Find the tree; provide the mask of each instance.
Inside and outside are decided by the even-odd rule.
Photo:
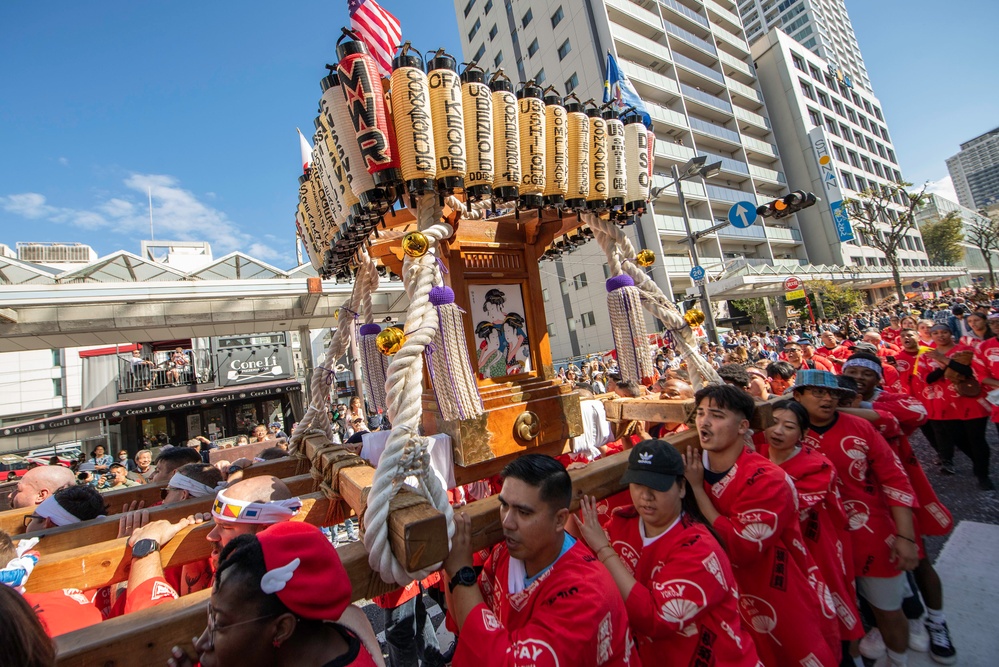
[[[979,211],[980,217],[968,223],[968,241],[978,247],[982,251],[988,270],[991,288],[997,288],[993,268],[993,251],[999,252],[999,216],[991,215],[984,209]]]
[[[917,228],[915,214],[922,206],[926,198],[926,185],[917,193],[911,193],[906,189],[911,183],[900,182],[872,186],[859,193],[856,199],[847,200],[844,204],[852,208],[854,228],[864,234],[869,245],[883,252],[891,269],[899,304],[905,301],[905,297],[900,274],[898,252],[900,248],[904,248],[904,239],[909,233]]]
[[[857,290],[834,283],[828,280],[811,280],[805,282],[805,291],[811,294],[813,308],[821,308],[821,312],[815,313],[815,317],[835,318],[850,314],[863,308],[864,302],[861,293]],[[804,314],[808,311],[805,299],[787,300],[787,304],[795,307]]]
[[[759,330],[770,326],[769,316],[764,298],[760,297],[757,298],[731,300],[731,304],[751,318],[754,330]]]
[[[931,221],[923,225],[920,230],[927,254],[930,260],[931,264],[943,266],[957,265],[963,257],[964,253],[961,243],[964,239],[962,218],[958,212],[950,211],[943,218]]]

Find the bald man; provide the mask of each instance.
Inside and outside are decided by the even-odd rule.
[[[60,465],[47,465],[28,470],[18,483],[15,489],[9,495],[10,506],[15,509],[36,506],[60,489],[75,486],[76,478],[72,470]]]

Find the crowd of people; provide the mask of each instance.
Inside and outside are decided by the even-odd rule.
[[[906,665],[910,650],[926,651],[941,665],[958,660],[943,608],[943,584],[925,553],[923,537],[948,534],[954,522],[921,467],[930,463],[953,475],[955,447],[970,458],[981,489],[992,491],[985,428],[999,413],[988,401],[999,375],[999,317],[991,303],[957,302],[911,312],[880,310],[802,328],[726,335],[719,345],[700,348],[724,382],[694,391],[686,375],[684,358],[667,345],[656,357],[656,377],[630,382],[599,361],[565,368],[559,375],[580,394],[583,432],[562,457],[522,454],[494,478],[450,490],[456,510],[452,547],[440,573],[383,597],[389,664],[520,665],[849,665]],[[280,479],[207,465],[194,448],[174,447],[160,453],[148,481],[166,481],[163,503],[214,496],[212,512],[175,522],[148,521],[148,509],[124,508],[118,533],[129,540],[132,561],[127,585],[110,591],[22,593],[35,617],[24,625],[53,635],[211,587],[208,625],[194,646],[200,664],[383,664],[382,652],[364,614],[350,604],[350,584],[327,534],[304,523],[288,524],[302,506]],[[11,500],[15,507],[35,506],[28,531],[96,519],[105,509],[97,489],[55,465],[26,474]],[[574,514],[571,471],[618,452],[627,452],[626,489],[608,498],[585,497]],[[693,399],[693,417],[610,423],[599,395],[610,393],[629,398]],[[159,550],[188,525],[210,521],[211,554],[204,562],[164,569]],[[473,551],[471,521],[461,504],[497,494],[503,541],[484,551]],[[3,581],[22,591],[32,567],[30,550],[0,534],[0,562],[8,562]],[[330,407],[345,445],[369,432],[362,403]],[[438,598],[458,639],[453,651],[440,652],[422,598]],[[919,462],[908,439],[920,428],[940,456],[937,462]],[[755,399],[775,396],[770,427],[753,433]],[[667,436],[691,430],[690,445],[681,451]],[[195,659],[177,647],[170,664],[191,665]],[[111,473],[117,464],[101,454],[94,459]]]

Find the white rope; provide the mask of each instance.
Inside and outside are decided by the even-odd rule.
[[[695,391],[708,384],[721,383],[721,379],[707,361],[698,352],[697,342],[692,329],[686,322],[677,308],[656,283],[633,261],[637,252],[628,237],[617,224],[609,220],[602,220],[591,212],[581,213],[582,220],[594,231],[594,236],[607,256],[610,273],[614,276],[626,273],[633,278],[636,287],[641,290],[643,306],[664,323],[673,334],[673,340],[687,364],[689,378]]]
[[[330,394],[330,378],[334,377],[336,360],[344,355],[354,332],[356,314],[367,294],[368,309],[370,313],[370,294],[377,289],[378,283],[377,269],[366,251],[363,247],[358,253],[360,268],[357,273],[351,295],[340,308],[336,329],[332,337],[322,362],[316,366],[313,372],[310,385],[311,401],[305,414],[299,422],[290,439],[289,450],[293,453],[297,452],[304,438],[309,435],[318,434],[325,435],[329,441],[333,441],[333,433],[326,402]]]
[[[437,311],[429,300],[429,291],[440,278],[437,262],[437,246],[440,240],[449,238],[454,231],[450,225],[440,222],[442,213],[435,194],[430,194],[419,197],[416,211],[418,228],[430,241],[430,250],[418,258],[404,257],[403,280],[410,302],[405,328],[407,337],[403,346],[394,356],[388,368],[387,390],[388,416],[392,428],[373,480],[364,517],[364,542],[369,554],[369,565],[387,582],[404,585],[415,579],[421,579],[440,568],[440,562],[417,572],[409,572],[395,557],[388,542],[388,518],[390,501],[403,487],[414,490],[445,515],[449,544],[453,533],[452,512],[446,492],[437,476],[430,468],[429,449],[432,439],[418,435],[422,413],[423,353],[438,329]],[[415,478],[416,487],[405,486],[407,478]],[[464,212],[464,206],[454,208]]]

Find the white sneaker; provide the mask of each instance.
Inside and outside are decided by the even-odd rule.
[[[875,627],[870,630],[859,642],[859,649],[862,656],[871,660],[876,660],[887,656],[887,649],[879,629]]]
[[[930,645],[930,638],[922,619],[908,619],[909,631],[909,639],[908,646],[910,650],[925,653],[929,651]]]

